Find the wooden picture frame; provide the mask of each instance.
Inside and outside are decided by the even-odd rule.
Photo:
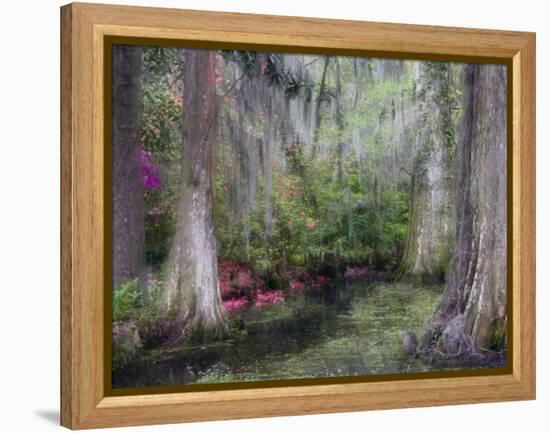
[[[535,37],[533,33],[269,16],[75,3],[61,7],[61,424],[72,429],[307,414],[531,399],[535,399]],[[105,213],[109,205],[104,199],[106,182],[104,140],[106,132],[104,127],[105,113],[104,75],[106,43],[111,38],[140,38],[190,46],[275,48],[301,52],[315,52],[480,62],[498,62],[508,64],[508,126],[510,151],[509,226],[512,241],[508,263],[511,271],[509,282],[512,317],[510,325],[511,368],[498,374],[450,375],[443,377],[380,377],[365,381],[347,381],[281,386],[258,386],[239,389],[207,389],[195,392],[155,393],[135,395],[108,395],[105,378],[105,339],[110,331],[105,324]]]

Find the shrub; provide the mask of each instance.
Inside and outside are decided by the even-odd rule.
[[[140,295],[138,288],[138,278],[124,282],[113,290],[112,315],[113,322],[127,320],[131,318],[133,313],[137,306]]]

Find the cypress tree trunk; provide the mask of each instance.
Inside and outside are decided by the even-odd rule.
[[[113,229],[112,237],[113,249],[113,283],[115,287],[129,280],[138,278],[140,287],[144,285],[145,238],[143,188],[143,177],[140,160],[141,154],[139,127],[142,110],[141,100],[142,84],[142,48],[134,46],[113,45],[112,52],[112,157],[112,193]]]
[[[403,276],[426,279],[443,279],[451,256],[453,239],[451,202],[450,161],[452,157],[452,143],[449,143],[449,136],[452,136],[450,117],[449,90],[449,64],[421,62],[416,64],[416,88],[419,94],[416,111],[416,132],[414,147],[413,166],[411,172],[411,190],[409,231],[401,269]]]
[[[424,348],[430,343],[446,354],[462,354],[474,352],[480,349],[501,351],[506,347],[506,239],[506,67],[499,65],[468,65],[465,69],[465,104],[462,135],[458,149],[457,239],[442,300],[432,319],[431,326],[424,338]]]
[[[175,310],[176,316],[184,325],[185,332],[204,337],[223,337],[228,329],[227,319],[222,306],[218,276],[216,243],[213,216],[213,163],[214,159],[213,126],[215,111],[215,55],[212,50],[184,50],[184,110],[183,165],[181,195],[178,206],[178,215],[176,231],[170,257],[170,271],[165,287],[164,299],[169,308]]]

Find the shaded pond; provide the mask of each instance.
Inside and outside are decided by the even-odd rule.
[[[231,317],[243,328],[241,335],[231,340],[203,346],[158,349],[149,353],[151,361],[139,369],[124,375],[124,379],[114,383],[114,387],[133,387],[195,383],[212,383],[364,375],[425,371],[445,368],[410,357],[405,357],[400,353],[399,335],[402,330],[421,331],[424,322],[434,309],[443,290],[443,286],[419,286],[398,282],[371,283],[363,280],[342,283],[300,293],[281,304],[247,309]]]

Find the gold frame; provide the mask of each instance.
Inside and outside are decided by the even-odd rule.
[[[61,424],[72,429],[351,411],[421,406],[535,399],[535,35],[531,33],[255,15],[76,3],[61,7],[61,389]],[[500,63],[508,64],[509,184],[508,238],[511,243],[509,258],[509,293],[512,316],[510,323],[510,368],[497,373],[418,375],[395,375],[360,381],[349,380],[266,383],[234,387],[193,388],[193,392],[155,393],[151,390],[130,395],[114,395],[107,385],[105,361],[109,330],[106,325],[105,264],[106,216],[109,212],[105,187],[110,174],[105,169],[108,154],[105,150],[106,130],[105,49],[116,38],[186,46],[247,48],[305,52]]]

